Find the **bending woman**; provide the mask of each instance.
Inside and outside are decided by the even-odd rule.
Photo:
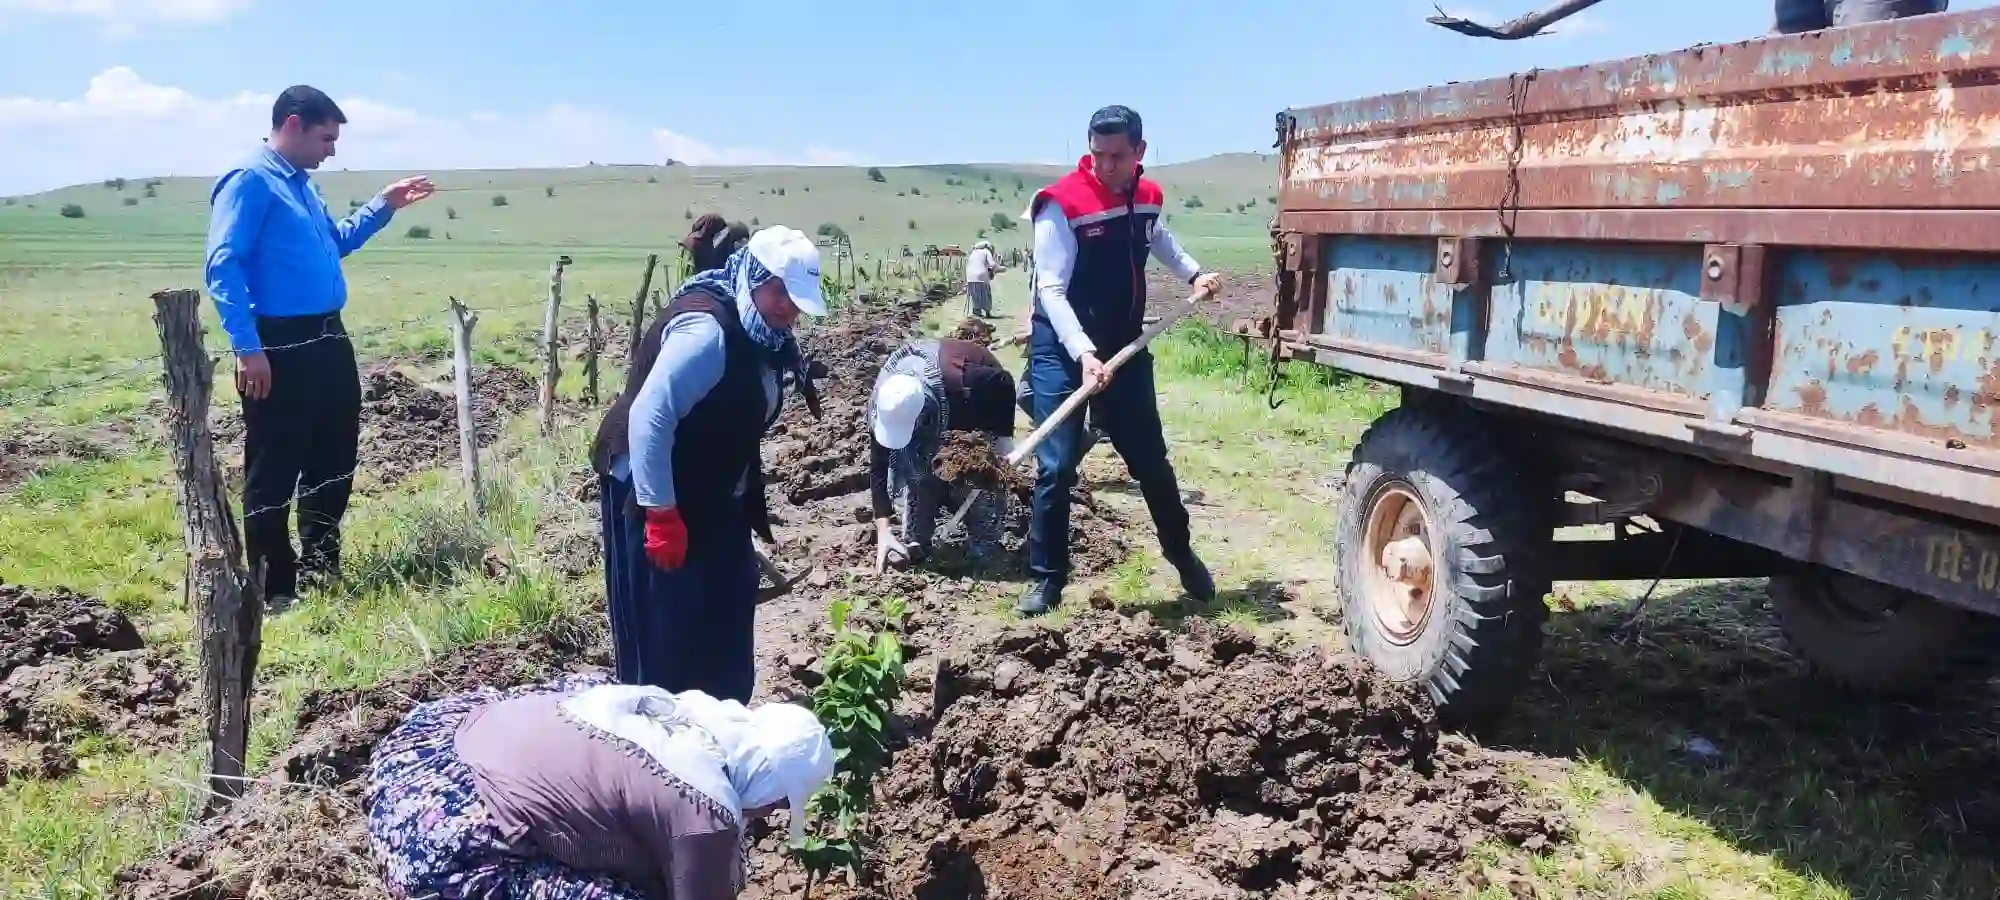
[[[832,775],[834,753],[824,730],[807,709],[786,703],[748,707],[695,692],[674,695],[659,689],[608,684],[599,676],[576,676],[505,691],[483,688],[419,705],[372,753],[366,802],[368,837],[392,897],[449,900],[728,900],[744,887],[743,831],[748,821],[789,806],[793,836],[802,834],[806,801]]]
[[[781,408],[780,372],[797,366],[797,346],[790,332],[800,314],[823,315],[819,255],[811,240],[795,229],[776,226],[759,231],[719,269],[701,272],[683,284],[644,334],[627,375],[626,386],[601,423],[592,454],[600,485],[607,596],[618,681],[748,702],[753,690],[755,598],[759,581],[752,532],[771,542],[758,445]]]

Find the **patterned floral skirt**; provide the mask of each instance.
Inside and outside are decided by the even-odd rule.
[[[481,688],[419,705],[374,749],[366,805],[370,843],[392,896],[416,900],[648,900],[643,892],[609,876],[581,871],[547,858],[524,857],[509,851],[494,828],[470,770],[457,756],[453,738],[468,713],[491,702],[527,695],[573,691],[611,682],[609,673],[586,673],[504,690]]]

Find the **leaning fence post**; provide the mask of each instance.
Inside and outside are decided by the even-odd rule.
[[[584,366],[586,380],[585,391],[585,398],[588,405],[594,407],[600,402],[599,387],[600,372],[599,361],[603,341],[598,300],[593,293],[586,292],[587,323],[586,354]]]
[[[263,604],[261,585],[252,580],[245,569],[241,537],[216,459],[209,419],[216,361],[206,355],[199,313],[200,292],[186,289],[154,293],[168,402],[168,422],[183,514],[187,562],[184,589],[196,609],[210,757],[207,766],[211,796],[206,811],[214,812],[243,794],[251,698],[260,651]]]
[[[478,460],[477,426],[474,417],[471,371],[472,360],[471,335],[479,317],[454,297],[450,299],[451,325],[454,349],[454,380],[463,477],[474,512],[483,512],[483,500]]]
[[[545,313],[543,341],[545,368],[539,396],[541,429],[545,435],[554,431],[555,396],[561,372],[558,342],[558,329],[562,291],[562,279],[563,269],[569,258],[565,256],[551,265],[548,298]]]
[[[636,356],[636,352],[645,324],[645,304],[653,276],[654,270],[658,263],[658,253],[648,254],[641,284],[632,301],[632,324],[628,344],[628,360]]]

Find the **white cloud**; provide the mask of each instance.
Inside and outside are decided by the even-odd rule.
[[[756,148],[728,147],[719,148],[664,128],[655,128],[652,134],[654,144],[665,157],[693,165],[777,165],[850,166],[863,164],[863,159],[855,154],[818,146],[809,146],[799,153],[788,153]]]
[[[250,6],[253,0],[0,0],[0,21],[9,15],[94,19],[103,24],[111,36],[122,38],[134,36],[148,26],[210,24],[224,20]]]
[[[80,97],[64,99],[0,96],[0,195],[34,191],[109,178],[215,174],[244,157],[267,132],[272,93],[241,92],[233,96],[203,97],[178,87],[149,82],[131,68],[119,66],[94,75]],[[697,165],[852,165],[864,161],[854,154],[817,146],[794,151],[765,148],[719,147],[665,128],[649,126],[594,109],[560,103],[529,114],[503,115],[484,110],[441,116],[364,96],[336,97],[349,120],[330,168],[430,171],[469,168],[556,167],[588,163],[658,163],[670,158]]]

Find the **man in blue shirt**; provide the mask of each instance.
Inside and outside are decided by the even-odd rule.
[[[388,224],[395,211],[430,196],[435,189],[425,176],[392,183],[347,219],[335,222],[309,173],[333,155],[345,115],[324,92],[301,84],[283,91],[272,108],[272,130],[264,146],[214,183],[204,278],[237,359],[236,386],[242,398],[245,427],[245,545],[250,568],[264,567],[264,592],[268,602],[282,603],[297,595],[299,568],[329,576],[338,571],[339,533],[357,463],[361,395],[356,357],[339,314],[348,296],[340,261]],[[290,532],[290,505],[297,498],[302,553],[294,553]]]

